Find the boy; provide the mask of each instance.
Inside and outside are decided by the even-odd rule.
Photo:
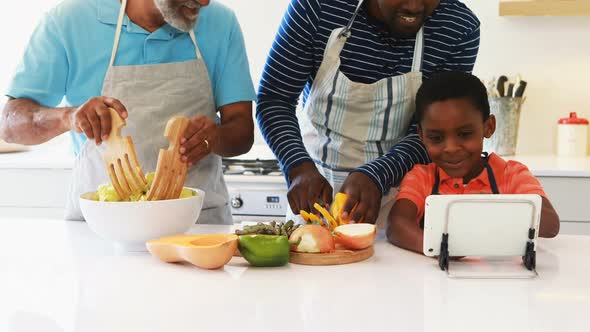
[[[476,76],[462,72],[444,72],[425,82],[419,89],[416,99],[416,117],[419,125],[418,132],[432,161],[430,165],[417,165],[403,178],[395,203],[390,212],[387,233],[389,241],[399,247],[422,253],[423,239],[423,221],[425,198],[432,194],[539,194],[542,198],[542,206],[540,232],[540,237],[555,237],[559,231],[559,218],[538,181],[530,172],[526,166],[516,161],[506,161],[493,153],[488,156],[483,151],[483,139],[491,137],[495,130],[495,118],[490,112],[486,88]]]

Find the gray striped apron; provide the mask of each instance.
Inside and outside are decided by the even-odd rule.
[[[360,166],[375,160],[385,154],[404,137],[414,112],[415,95],[422,82],[421,66],[423,50],[423,29],[417,33],[411,71],[406,74],[382,79],[371,84],[364,84],[351,81],[339,70],[341,63],[340,54],[350,34],[350,28],[364,0],[360,0],[356,12],[347,26],[333,30],[326,46],[323,59],[311,88],[300,122],[304,144],[322,174],[333,186],[334,192],[338,192],[350,171]],[[377,222],[382,225],[391,207],[396,190],[391,190],[382,200],[382,205]]]

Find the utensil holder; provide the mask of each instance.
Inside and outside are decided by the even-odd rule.
[[[526,99],[519,97],[495,97],[489,96],[490,111],[496,118],[496,129],[494,134],[488,139],[484,139],[484,150],[490,153],[494,152],[498,155],[503,156],[515,155],[516,151],[521,110],[522,105]]]

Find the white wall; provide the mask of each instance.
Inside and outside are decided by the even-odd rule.
[[[252,1],[240,0],[216,0],[225,4],[234,10],[238,18],[243,32],[250,64],[252,79],[257,92],[258,86],[267,56],[283,16],[290,0],[256,0]],[[251,153],[245,158],[274,158],[266,144],[258,128],[255,133],[255,147]]]
[[[574,110],[579,115],[590,119],[590,17],[499,17],[498,12],[498,0],[463,0],[476,13],[482,23],[480,50],[474,73],[485,80],[504,73],[512,75],[519,73],[530,84],[527,88],[527,98],[522,110],[517,153],[525,154],[542,153],[554,153],[556,148],[556,124],[558,119],[566,116]]]
[[[0,95],[3,96],[7,86],[21,57],[25,47],[33,30],[42,14],[48,9],[58,2],[57,0],[29,0],[27,1],[12,1],[0,3],[0,28],[2,39],[2,49],[0,55]]]

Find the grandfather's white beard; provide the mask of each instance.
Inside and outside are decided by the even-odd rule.
[[[182,31],[187,32],[193,29],[196,24],[198,17],[198,10],[202,7],[194,0],[187,0],[183,2],[176,3],[172,0],[154,0],[156,6],[162,14],[165,21],[172,26]],[[197,15],[192,17],[188,17],[184,16],[180,10],[183,5],[189,8],[197,8]]]

